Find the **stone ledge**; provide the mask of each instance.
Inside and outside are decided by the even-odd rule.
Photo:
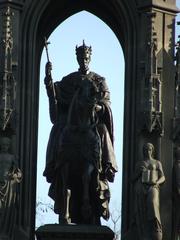
[[[114,235],[113,231],[109,228],[105,226],[84,225],[68,225],[52,224],[48,224],[38,228],[36,231],[37,240],[72,240],[70,239],[77,240],[104,240],[113,240],[114,236]]]

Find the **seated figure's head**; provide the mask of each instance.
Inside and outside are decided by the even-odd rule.
[[[78,69],[83,73],[87,73],[88,69],[89,69],[89,65],[91,58],[92,49],[90,45],[90,47],[86,46],[84,40],[83,41],[83,45],[78,47],[79,46],[76,46],[76,50],[77,60],[80,68]]]

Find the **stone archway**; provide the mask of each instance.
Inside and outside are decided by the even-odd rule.
[[[110,210],[115,216],[121,212],[122,182],[122,152],[123,132],[124,88],[124,56],[120,44],[112,30],[101,20],[94,15],[86,11],[82,11],[73,15],[61,23],[51,34],[48,40],[50,43],[48,46],[50,60],[53,65],[53,69],[52,74],[54,82],[60,79],[68,73],[72,72],[73,69],[77,70],[78,66],[75,55],[75,44],[82,44],[82,39],[84,39],[85,43],[92,46],[92,54],[90,66],[90,69],[105,76],[110,91],[111,103],[111,109],[113,114],[114,132],[114,147],[119,170],[112,185],[110,184],[111,193]],[[44,49],[41,57],[40,76],[40,88],[39,111],[38,144],[37,171],[37,190],[36,202],[43,202],[45,208],[45,203],[49,204],[48,192],[49,186],[42,174],[44,170],[44,166],[46,157],[46,151],[47,143],[52,125],[49,118],[48,100],[44,83],[44,69],[47,59],[45,48]],[[40,210],[43,205],[40,204],[36,216],[36,227],[46,223],[57,222],[57,215],[50,211],[46,212]],[[103,221],[102,224],[108,225],[112,222],[110,217],[109,222]],[[121,218],[116,226],[120,229],[120,224]]]
[[[109,25],[116,35],[123,46],[124,54],[130,57],[125,57],[126,61],[126,89],[133,89],[134,87],[135,78],[136,74],[131,74],[136,71],[136,70],[131,59],[136,58],[136,49],[132,46],[136,46],[136,34],[134,22],[132,19],[133,13],[131,7],[128,7],[128,3],[117,3],[109,5],[99,1],[95,4],[82,1],[78,1],[74,4],[69,5],[62,2],[53,1],[53,3],[44,1],[40,1],[37,3],[32,2],[28,12],[24,13],[24,20],[22,26],[24,32],[21,38],[23,52],[21,56],[26,60],[21,62],[22,70],[22,76],[20,85],[23,90],[21,95],[19,101],[23,103],[21,107],[22,117],[20,129],[22,136],[26,135],[28,141],[23,141],[20,136],[19,143],[20,148],[25,150],[21,154],[28,160],[22,163],[25,170],[25,183],[27,187],[27,180],[29,183],[29,189],[23,188],[22,186],[22,197],[21,201],[22,207],[26,211],[30,211],[30,215],[29,215],[23,211],[21,215],[24,230],[29,231],[26,226],[30,226],[34,222],[35,194],[35,189],[31,187],[36,181],[36,162],[37,140],[37,132],[38,110],[39,64],[44,41],[44,36],[48,36],[55,28],[58,25],[66,18],[79,11],[86,10],[97,16]],[[128,136],[132,134],[131,130],[126,125],[125,136]],[[128,198],[129,192],[129,188],[124,191]],[[24,193],[28,190],[29,196],[24,197]],[[131,114],[130,106],[129,108],[130,112],[126,114],[126,118],[131,118],[127,115]],[[129,97],[128,103],[133,102],[133,96],[131,96],[131,101]],[[28,151],[24,149],[29,149],[29,145],[33,148]],[[28,104],[30,111],[25,108]],[[127,146],[134,147],[127,143]],[[128,149],[127,152],[131,152],[133,151]],[[29,127],[22,128],[25,125]],[[125,141],[129,141],[127,137]],[[29,176],[29,169],[31,173]],[[31,234],[31,230],[28,234]]]
[[[171,122],[174,117],[174,83],[173,61],[174,53],[174,19],[175,15],[178,11],[175,0],[158,1],[122,0],[107,1],[97,0],[96,2],[87,0],[68,1],[50,0],[2,0],[0,3],[0,10],[2,13],[8,4],[14,13],[13,32],[14,43],[13,64],[17,68],[13,70],[17,83],[17,102],[16,106],[17,118],[16,136],[15,140],[16,154],[19,156],[21,168],[24,176],[20,191],[20,196],[18,222],[18,227],[19,231],[16,235],[16,239],[33,239],[35,212],[35,195],[37,156],[38,103],[39,85],[39,70],[40,58],[43,47],[44,36],[48,37],[58,24],[73,14],[82,10],[86,10],[103,20],[112,30],[116,35],[122,46],[125,58],[125,100],[124,131],[123,188],[122,213],[122,234],[128,232],[133,218],[133,187],[131,181],[135,164],[141,157],[141,150],[142,146],[145,141],[151,141],[157,150],[157,158],[160,158],[164,166],[167,183],[163,189],[161,194],[163,200],[161,204],[162,214],[162,219],[164,230],[164,239],[167,240],[171,239],[172,213],[172,175],[173,153],[173,143],[170,137],[172,132]],[[155,116],[155,122],[142,118],[148,107],[144,108],[147,101],[145,85],[145,78],[150,77],[155,73],[149,72],[148,66],[157,59],[157,67],[159,80],[162,85],[161,92],[158,96],[162,107],[155,111],[148,110],[147,114],[150,118]],[[158,42],[155,59],[150,55],[148,50],[149,42]]]

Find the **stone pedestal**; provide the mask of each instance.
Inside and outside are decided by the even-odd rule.
[[[101,226],[81,225],[66,225],[52,224],[48,224],[38,228],[36,232],[37,240],[87,240],[113,240],[114,236],[114,235],[113,231],[109,228],[105,226]]]

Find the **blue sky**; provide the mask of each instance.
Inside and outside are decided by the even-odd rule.
[[[95,16],[87,12],[84,11],[74,15],[63,22],[51,35],[49,39],[51,43],[49,46],[49,56],[53,66],[52,74],[54,82],[62,79],[62,77],[78,69],[75,52],[75,46],[83,44],[82,43],[83,38],[86,44],[92,46],[92,58],[90,66],[90,70],[95,72],[105,77],[111,93],[111,105],[114,119],[115,145],[115,152],[118,165],[119,171],[116,175],[115,182],[110,185],[112,197],[110,206],[112,210],[120,210],[121,202],[121,187],[122,183],[121,179],[122,173],[122,149],[123,127],[124,83],[124,58],[121,46],[112,30],[102,21]],[[38,153],[37,189],[37,199],[47,203],[52,201],[47,197],[49,185],[47,184],[45,179],[42,175],[45,165],[45,154],[50,131],[52,126],[49,118],[48,105],[48,100],[44,84],[44,68],[47,60],[45,51],[43,51],[41,62],[40,81],[40,95],[39,118],[39,130]],[[41,213],[37,219],[37,225],[57,222],[57,215],[50,212],[48,213]],[[180,33],[180,28],[176,33]]]

